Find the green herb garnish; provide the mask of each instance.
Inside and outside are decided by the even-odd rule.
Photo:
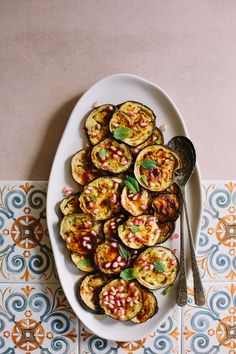
[[[154,160],[150,159],[148,160],[144,160],[140,165],[145,169],[152,169],[155,165],[156,167],[156,162]]]
[[[138,181],[137,182],[136,178],[130,176],[126,176],[126,178],[124,182],[125,186],[129,189],[130,192],[135,193],[139,193],[140,191],[140,187]]]
[[[132,233],[136,233],[136,232],[140,231],[140,227],[136,225],[132,225],[134,226],[130,226],[129,228]]]
[[[118,251],[119,249],[119,255],[123,258],[127,259],[128,257],[128,251],[123,245],[119,244]]]
[[[142,182],[147,186],[148,186],[148,182],[146,176],[145,175],[141,175],[140,177]]]
[[[170,293],[171,289],[172,291],[173,285],[174,284],[171,284],[167,286],[161,293],[163,295],[168,295],[166,294]]]
[[[82,258],[77,264],[77,268],[79,268],[79,269],[85,266],[89,263],[89,259],[87,258]]]
[[[106,157],[107,153],[107,150],[105,149],[101,149],[99,152],[99,157],[102,158]]]
[[[113,133],[113,136],[114,138],[122,141],[128,138],[133,134],[133,130],[130,128],[123,126],[116,128]]]
[[[160,261],[156,261],[154,264],[154,269],[161,273],[162,271],[163,273],[166,267],[164,263]]]
[[[134,268],[128,268],[126,269],[122,271],[121,270],[120,277],[127,281],[134,279],[138,276],[139,272],[138,273],[138,269]]]
[[[92,194],[90,195],[89,196],[90,200],[93,200],[97,198],[97,195],[93,194]]]

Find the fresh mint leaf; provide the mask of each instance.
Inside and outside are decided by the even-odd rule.
[[[161,294],[164,295],[168,295],[166,294],[170,293],[171,289],[172,291],[173,285],[174,284],[171,284],[169,285],[163,290]]]
[[[79,268],[79,269],[85,266],[89,263],[89,259],[87,258],[82,258],[77,264],[77,268]]]
[[[123,245],[119,244],[119,249],[118,247],[119,253],[119,254],[122,258],[127,259],[128,257],[128,251]]]
[[[164,272],[166,267],[164,263],[160,261],[156,261],[154,264],[154,269],[161,273],[162,272]]]
[[[120,277],[127,281],[134,279],[138,276],[139,272],[138,273],[138,269],[134,268],[128,268],[126,269],[122,271],[121,270]]]
[[[136,178],[130,176],[126,176],[126,178],[124,182],[125,186],[128,188],[131,193],[139,193],[140,191],[140,187],[138,181],[137,182]]]
[[[156,166],[156,162],[155,161],[151,159],[146,159],[148,160],[144,160],[140,165],[145,169],[151,169]]]
[[[146,176],[145,175],[141,175],[140,177],[142,182],[147,186],[148,186],[148,182]]]
[[[121,140],[122,141],[132,136],[133,131],[132,129],[124,126],[122,126],[117,128],[116,128],[113,133],[113,137],[118,140]]]
[[[102,158],[106,157],[107,153],[107,150],[105,149],[101,149],[99,152],[99,157]]]
[[[137,225],[132,225],[134,226],[130,226],[129,228],[132,233],[136,233],[136,232],[140,231],[140,227]]]

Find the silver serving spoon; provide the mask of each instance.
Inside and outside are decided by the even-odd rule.
[[[174,182],[180,187],[181,193],[182,203],[182,208],[180,216],[180,264],[179,279],[177,295],[177,304],[180,306],[185,306],[187,302],[187,291],[186,276],[184,254],[184,238],[183,221],[184,211],[186,217],[188,234],[189,238],[190,252],[193,276],[194,292],[194,300],[196,305],[201,306],[205,305],[205,297],[203,288],[200,276],[196,259],[194,247],[191,227],[188,212],[186,197],[185,187],[194,170],[196,162],[196,154],[195,149],[191,141],[187,138],[183,136],[177,136],[168,141],[168,146],[177,152],[180,160],[180,168],[176,172],[174,176]]]

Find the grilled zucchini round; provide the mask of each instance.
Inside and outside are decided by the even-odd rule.
[[[160,129],[156,128],[155,128],[152,135],[144,143],[139,145],[135,147],[131,147],[131,152],[135,155],[136,155],[142,150],[146,147],[148,146],[157,144],[158,145],[163,145],[164,143],[164,139],[163,134]]]
[[[94,145],[100,142],[104,139],[109,136],[109,123],[111,118],[113,114],[117,109],[115,105],[109,104],[105,104],[100,106],[93,109],[90,112],[87,117],[85,124],[85,128],[86,128],[89,139],[92,145]]]
[[[150,291],[146,289],[142,289],[143,301],[143,305],[141,309],[137,315],[133,318],[130,320],[134,323],[138,324],[146,322],[146,321],[154,316],[158,311],[158,305],[157,300],[154,294]]]
[[[89,311],[93,313],[100,314],[104,313],[104,312],[101,308],[99,302],[99,296],[100,292],[105,284],[107,284],[110,280],[107,276],[100,274],[92,274],[84,277],[82,279],[78,287],[77,296],[82,307]]]
[[[136,283],[132,281],[128,282],[122,279],[115,279],[103,287],[99,297],[100,301],[99,302],[102,309],[104,310],[105,314],[117,320],[124,321],[130,320],[136,316],[141,309],[143,305],[142,291],[140,287]]]
[[[141,189],[139,193],[131,193],[127,187],[125,186],[122,191],[121,198],[121,203],[124,209],[134,216],[138,216],[144,213],[148,208],[151,202],[151,196],[149,192],[145,189]]]
[[[86,256],[76,252],[72,252],[71,255],[71,259],[74,264],[75,264],[78,269],[84,272],[90,273],[94,271],[95,270],[93,264],[92,259],[87,254]]]
[[[131,146],[136,146],[141,144],[145,142],[152,134],[154,129],[155,119],[155,114],[151,109],[144,105],[138,102],[131,101],[127,101],[119,106],[119,112],[114,113],[110,121],[109,127],[111,132],[115,138],[122,141]],[[125,135],[120,133],[125,131]]]
[[[110,218],[114,215],[119,213],[121,209],[120,198],[120,193],[122,186],[123,182],[121,179],[113,177],[100,177],[87,185],[84,189],[80,196],[80,206],[83,211],[88,214],[93,216],[97,220],[106,220]]]
[[[93,165],[90,158],[90,150],[83,149],[74,154],[73,158],[72,156],[71,165],[71,170],[72,176],[76,182],[80,184],[80,185],[84,185],[90,182],[96,178],[100,175],[100,173]]]
[[[118,227],[118,234],[122,242],[128,247],[132,249],[139,249],[145,246],[152,246],[156,244],[160,235],[160,230],[158,225],[156,221],[156,218],[150,215],[142,215],[138,217],[131,217],[123,224]]]
[[[60,204],[60,209],[63,214],[66,215],[73,213],[77,213],[81,212],[79,198],[79,194],[73,194],[75,195],[71,195],[68,197],[64,198]]]
[[[127,268],[130,261],[130,256],[128,250],[123,246],[116,242],[105,241],[97,246],[94,255],[94,261],[96,265],[101,272],[106,274],[111,275],[119,274],[123,269]]]
[[[179,267],[178,261],[176,257],[171,250],[165,247],[159,246],[156,246],[148,248],[140,254],[134,262],[133,267],[138,270],[138,274],[136,278],[139,283],[145,287],[152,290],[156,290],[167,286],[173,283],[178,273]]]
[[[177,155],[170,149],[165,146],[161,145],[153,145],[145,148],[139,153],[136,159],[134,169],[134,173],[136,178],[141,185],[145,188],[152,191],[162,191],[169,187],[173,182],[173,174],[176,168],[177,169],[179,165],[179,161]]]
[[[105,171],[111,172],[116,174],[121,173],[129,169],[132,162],[132,157],[130,152],[128,148],[125,144],[119,143],[113,139],[109,138],[104,140],[98,144],[92,149],[91,156],[92,161],[95,166],[99,169]]]
[[[158,194],[153,200],[152,205],[155,211],[154,210],[154,215],[160,223],[161,222],[174,221],[179,217],[180,209],[180,202],[179,198],[177,194],[166,193],[164,194]]]
[[[114,240],[118,239],[118,226],[124,222],[125,218],[125,216],[121,214],[117,217],[112,218],[106,221],[103,226],[103,231],[104,235],[107,240]]]
[[[73,213],[65,216],[64,217],[61,222],[60,229],[60,233],[62,237],[65,241],[68,248],[72,251],[77,252],[83,255],[86,255],[94,251],[95,245],[100,242],[101,242],[101,238],[100,234],[102,230],[102,225],[94,220],[90,215]]]

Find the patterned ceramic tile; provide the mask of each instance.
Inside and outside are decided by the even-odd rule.
[[[45,210],[46,206],[46,190],[47,186],[46,182],[36,182],[32,183],[0,184],[0,280],[5,281],[31,281],[50,282],[57,281],[52,252],[47,231]]]
[[[1,284],[0,297],[0,354],[29,354],[33,352],[35,354],[52,354],[56,353],[61,354],[78,354],[78,343],[77,339],[78,327],[78,322],[66,300],[63,292],[59,285],[51,284],[40,285],[23,283],[18,285],[5,283]]]
[[[149,336],[138,341],[130,342],[118,342],[108,341],[97,336],[90,332],[85,326],[81,325],[80,340],[80,354],[110,354],[114,353],[119,354],[151,354],[162,353],[169,354],[180,353],[180,309],[176,308],[176,310],[169,316],[165,322],[158,326],[156,331],[150,334]]]
[[[224,181],[212,183],[205,181],[203,190],[205,195],[205,201],[203,217],[198,250],[198,262],[203,280],[220,280],[231,281],[236,278],[236,183]]]
[[[206,292],[207,304],[202,308],[194,305],[192,295],[192,289],[189,289],[189,293],[190,297],[188,302],[188,306],[182,310],[183,346],[183,353],[202,354],[213,354],[217,353],[228,354],[236,354],[236,283],[224,283],[226,284],[208,282],[204,284]]]

